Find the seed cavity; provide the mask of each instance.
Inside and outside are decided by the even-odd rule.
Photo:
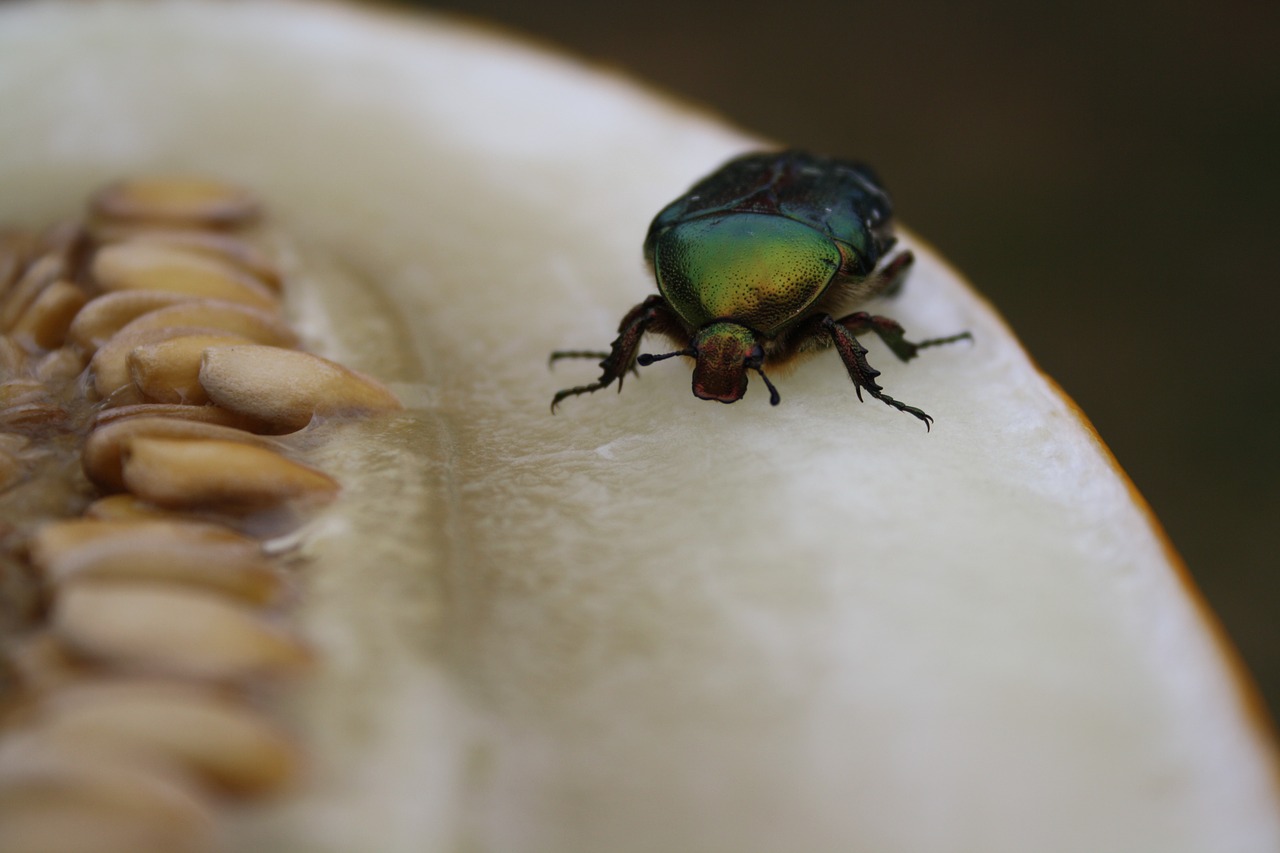
[[[42,231],[0,228],[0,704],[0,851],[208,851],[225,803],[277,793],[299,778],[305,752],[266,702],[284,678],[304,674],[315,652],[287,623],[307,563],[284,543],[301,542],[308,511],[339,496],[341,484],[305,460],[317,448],[319,422],[396,411],[401,403],[379,381],[298,349],[300,336],[283,320],[288,283],[260,231],[261,205],[248,191],[202,177],[122,180],[92,197],[86,219],[62,221]]]

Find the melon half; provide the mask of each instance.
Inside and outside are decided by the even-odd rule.
[[[546,364],[549,351],[607,346],[623,313],[654,290],[639,247],[653,213],[727,158],[768,144],[604,72],[447,20],[273,0],[13,4],[0,10],[0,221],[36,224],[73,213],[85,193],[124,174],[199,172],[252,187],[266,202],[296,256],[288,309],[311,349],[387,382],[409,409],[389,429],[354,429],[324,450],[324,467],[344,485],[340,499],[301,533],[296,624],[317,652],[314,670],[278,698],[309,758],[298,790],[271,804],[229,812],[220,830],[229,851],[581,853],[1053,853],[1273,853],[1280,848],[1280,798],[1274,742],[1246,679],[1143,502],[1080,413],[1037,369],[992,308],[910,232],[902,238],[919,259],[900,295],[873,304],[919,339],[970,330],[975,341],[927,351],[908,366],[868,339],[884,388],[937,418],[933,429],[874,401],[860,404],[834,352],[776,378],[783,404],[772,408],[760,382],[732,407],[695,400],[682,360],[649,366],[621,392],[573,398],[549,413],[553,392],[597,378],[591,362]]]

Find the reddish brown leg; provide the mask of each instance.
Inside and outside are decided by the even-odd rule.
[[[914,254],[908,250],[904,250],[895,256],[881,268],[873,274],[874,286],[866,295],[878,295],[893,296],[900,290],[911,267],[914,262]]]
[[[833,345],[840,356],[853,383],[859,400],[863,400],[862,391],[892,407],[922,420],[928,430],[933,418],[920,409],[905,404],[885,394],[875,378],[881,374],[866,361],[866,350],[847,327],[844,321],[860,317],[856,314],[838,321],[827,314],[817,314],[806,319],[789,337],[789,346],[798,351]]]
[[[920,349],[954,342],[965,339],[972,339],[972,335],[968,331],[949,336],[916,342],[905,340],[905,332],[901,325],[887,317],[869,314],[865,312],[858,312],[841,318],[837,322],[851,333],[856,335],[867,331],[874,331],[880,338],[902,361],[906,362],[915,357]]]
[[[625,374],[635,369],[637,354],[642,337],[649,330],[667,333],[681,328],[680,321],[661,296],[653,295],[627,313],[620,324],[618,337],[611,343],[611,350],[607,353],[592,351],[555,351],[550,356],[551,362],[564,358],[603,358],[599,363],[602,373],[599,379],[593,383],[559,391],[554,395],[551,407],[553,413],[559,403],[568,397],[592,392],[608,386],[616,380],[620,392]]]

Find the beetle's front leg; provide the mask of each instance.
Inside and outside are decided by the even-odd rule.
[[[904,328],[895,321],[887,317],[860,312],[856,312],[835,321],[854,335],[869,331],[875,332],[900,360],[905,362],[915,357],[920,349],[972,338],[971,333],[967,331],[949,336],[916,342],[906,341]]]
[[[653,295],[627,313],[619,325],[619,332],[608,353],[589,351],[556,351],[551,354],[551,362],[563,358],[588,357],[603,357],[599,363],[602,373],[599,379],[593,383],[559,391],[554,395],[551,407],[553,413],[561,401],[568,397],[592,392],[608,386],[617,380],[620,392],[625,374],[634,368],[641,339],[650,326],[656,324],[662,330],[680,325],[678,319],[661,296]]]
[[[928,429],[933,421],[932,417],[918,408],[907,405],[883,393],[883,388],[874,380],[881,372],[870,366],[866,359],[867,351],[844,324],[843,320],[837,321],[828,314],[818,314],[812,316],[796,329],[792,338],[795,347],[800,351],[832,344],[839,354],[855,386],[855,392],[861,402],[864,389],[873,397],[898,410],[912,415],[923,421]]]

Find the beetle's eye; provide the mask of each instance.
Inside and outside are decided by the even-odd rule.
[[[753,369],[758,369],[763,364],[764,352],[761,344],[756,344],[748,353],[744,359],[744,366]]]

